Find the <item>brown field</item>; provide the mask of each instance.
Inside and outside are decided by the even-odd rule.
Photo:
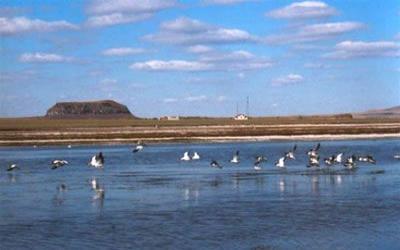
[[[294,116],[292,117],[266,117],[252,118],[246,121],[236,121],[231,118],[185,118],[178,121],[171,121],[151,119],[60,119],[38,118],[0,118],[0,145],[62,144],[119,143],[128,143],[140,140],[151,142],[166,141],[183,141],[223,139],[258,138],[270,139],[276,136],[284,136],[288,137],[318,135],[328,137],[332,135],[376,135],[388,135],[400,137],[400,118],[392,118],[379,119],[373,118],[352,118],[348,116],[310,116],[304,117]]]

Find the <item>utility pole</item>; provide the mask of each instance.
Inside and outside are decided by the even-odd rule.
[[[247,96],[246,103],[246,114],[249,118],[249,96]]]

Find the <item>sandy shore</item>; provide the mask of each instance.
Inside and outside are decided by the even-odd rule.
[[[369,124],[303,124],[271,125],[249,125],[227,126],[191,126],[169,127],[122,127],[100,128],[77,128],[57,130],[57,129],[17,131],[10,130],[4,131],[0,131],[0,146],[46,145],[85,144],[121,144],[134,143],[141,140],[147,143],[180,142],[215,142],[238,141],[262,141],[285,140],[328,140],[361,139],[400,138],[400,123],[371,123]]]

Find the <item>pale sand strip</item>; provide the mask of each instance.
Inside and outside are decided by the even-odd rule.
[[[366,139],[386,139],[390,138],[395,139],[400,139],[400,133],[388,133],[384,134],[331,134],[309,135],[303,135],[281,136],[277,135],[273,136],[207,136],[185,137],[175,137],[153,138],[145,138],[145,142],[150,143],[177,142],[219,142],[252,141],[298,141],[321,140],[343,140]],[[32,145],[36,144],[45,145],[70,144],[105,144],[103,145],[112,144],[120,144],[133,143],[144,138],[131,138],[127,139],[123,138],[115,138],[113,139],[61,139],[27,140],[0,140],[0,145]]]

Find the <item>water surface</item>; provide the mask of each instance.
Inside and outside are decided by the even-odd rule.
[[[108,249],[126,248],[147,249],[161,248],[166,249],[286,249],[290,248],[327,249],[400,249],[400,161],[393,160],[393,155],[400,152],[400,140],[321,141],[321,156],[325,157],[334,153],[357,154],[373,154],[377,161],[377,165],[361,164],[357,171],[347,171],[338,166],[331,169],[317,170],[307,169],[305,152],[317,142],[298,142],[297,159],[289,162],[285,170],[277,169],[272,165],[283,153],[293,147],[294,142],[284,142],[150,145],[141,152],[132,155],[130,145],[114,146],[77,146],[70,149],[64,147],[10,147],[0,148],[0,243],[1,249],[87,248]],[[90,157],[101,150],[107,162],[103,170],[87,167]],[[185,150],[197,151],[202,157],[199,161],[183,162],[179,160]],[[263,170],[258,172],[253,169],[254,155],[266,155],[269,159],[263,165]],[[49,163],[54,159],[65,159],[71,163],[67,166],[52,171]],[[228,162],[235,150],[241,151],[241,162],[238,166]],[[102,195],[91,188],[90,181],[94,177],[103,191]],[[21,169],[11,173],[4,171],[9,163],[17,163]],[[224,169],[216,169],[208,166],[212,158],[219,161]]]

